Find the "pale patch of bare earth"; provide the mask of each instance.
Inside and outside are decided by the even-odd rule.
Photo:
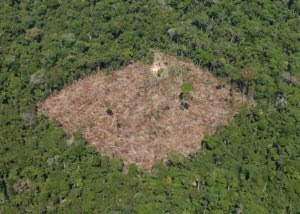
[[[77,131],[81,131],[89,144],[97,148],[101,154],[121,158],[124,162],[124,170],[128,169],[129,164],[134,163],[141,169],[149,171],[156,161],[165,160],[170,153],[179,153],[185,156],[199,151],[203,137],[214,133],[218,125],[226,125],[228,119],[238,113],[238,109],[244,101],[241,94],[232,89],[229,85],[217,79],[211,73],[202,70],[192,64],[180,61],[173,57],[157,53],[153,65],[146,65],[140,62],[132,64],[121,70],[115,71],[108,75],[101,73],[84,78],[63,89],[58,93],[51,96],[42,103],[38,103],[38,114],[44,113],[52,120],[58,121],[70,136]],[[194,87],[188,100],[183,100],[181,94],[181,87],[183,83],[190,83]]]

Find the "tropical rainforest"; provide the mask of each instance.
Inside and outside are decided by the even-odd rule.
[[[300,213],[300,13],[300,0],[100,0],[0,0],[0,213],[192,213]],[[157,49],[180,58],[193,61],[197,66],[207,69],[217,77],[226,79],[246,96],[255,100],[255,105],[246,107],[224,127],[220,127],[214,135],[204,137],[200,153],[184,157],[173,155],[167,163],[157,163],[150,173],[138,169],[135,165],[131,165],[127,174],[122,173],[122,159],[104,157],[94,148],[88,146],[81,134],[77,133],[71,145],[59,124],[35,113],[36,103],[81,77],[101,71],[109,72],[139,60],[149,62],[153,58],[152,49]]]

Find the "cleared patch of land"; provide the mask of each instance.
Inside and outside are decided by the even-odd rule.
[[[84,78],[63,89],[58,93],[51,96],[42,103],[38,103],[38,113],[44,113],[51,119],[58,121],[69,135],[77,131],[82,132],[89,144],[97,148],[101,154],[112,157],[117,156],[124,160],[125,171],[131,163],[136,163],[141,169],[149,170],[157,160],[166,160],[168,153],[178,153],[186,155],[199,151],[203,137],[212,134],[218,125],[225,125],[229,118],[238,113],[239,106],[243,103],[242,95],[220,80],[216,79],[211,73],[202,70],[190,63],[185,63],[173,57],[157,53],[153,65],[146,65],[140,62],[132,64],[121,70],[115,71],[108,75],[101,73]]]

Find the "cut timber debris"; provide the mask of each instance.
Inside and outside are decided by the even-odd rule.
[[[44,113],[52,120],[57,120],[70,136],[80,130],[90,145],[96,147],[101,154],[113,157],[120,157],[124,162],[124,171],[128,169],[129,164],[134,163],[142,169],[149,171],[155,162],[161,160],[166,160],[169,153],[178,153],[186,155],[199,151],[203,137],[214,133],[217,126],[225,125],[229,118],[238,113],[239,108],[243,102],[242,96],[223,81],[216,79],[210,72],[201,70],[191,63],[182,62],[173,57],[157,53],[154,58],[154,63],[150,66],[139,62],[129,65],[125,68],[107,75],[100,73],[82,79],[63,89],[58,93],[51,96],[42,103],[38,103],[38,114]]]

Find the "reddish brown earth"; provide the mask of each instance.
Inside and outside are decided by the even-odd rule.
[[[70,136],[77,131],[81,131],[89,144],[97,148],[101,154],[112,157],[117,156],[124,160],[124,170],[128,168],[129,164],[134,163],[142,169],[149,170],[157,160],[166,160],[168,153],[178,153],[186,155],[199,151],[203,137],[214,133],[217,126],[226,125],[229,118],[236,114],[243,101],[242,95],[234,90],[229,85],[221,86],[225,83],[217,79],[210,73],[202,70],[190,63],[184,63],[172,57],[157,54],[153,66],[138,63],[132,64],[121,70],[115,71],[108,75],[99,73],[80,80],[65,88],[58,93],[51,96],[42,103],[38,103],[38,114],[43,113],[53,120],[58,121]],[[192,99],[187,100],[189,107],[185,109],[181,103],[180,95],[182,82],[190,82],[195,87],[191,94]],[[156,69],[161,65],[162,69]]]

